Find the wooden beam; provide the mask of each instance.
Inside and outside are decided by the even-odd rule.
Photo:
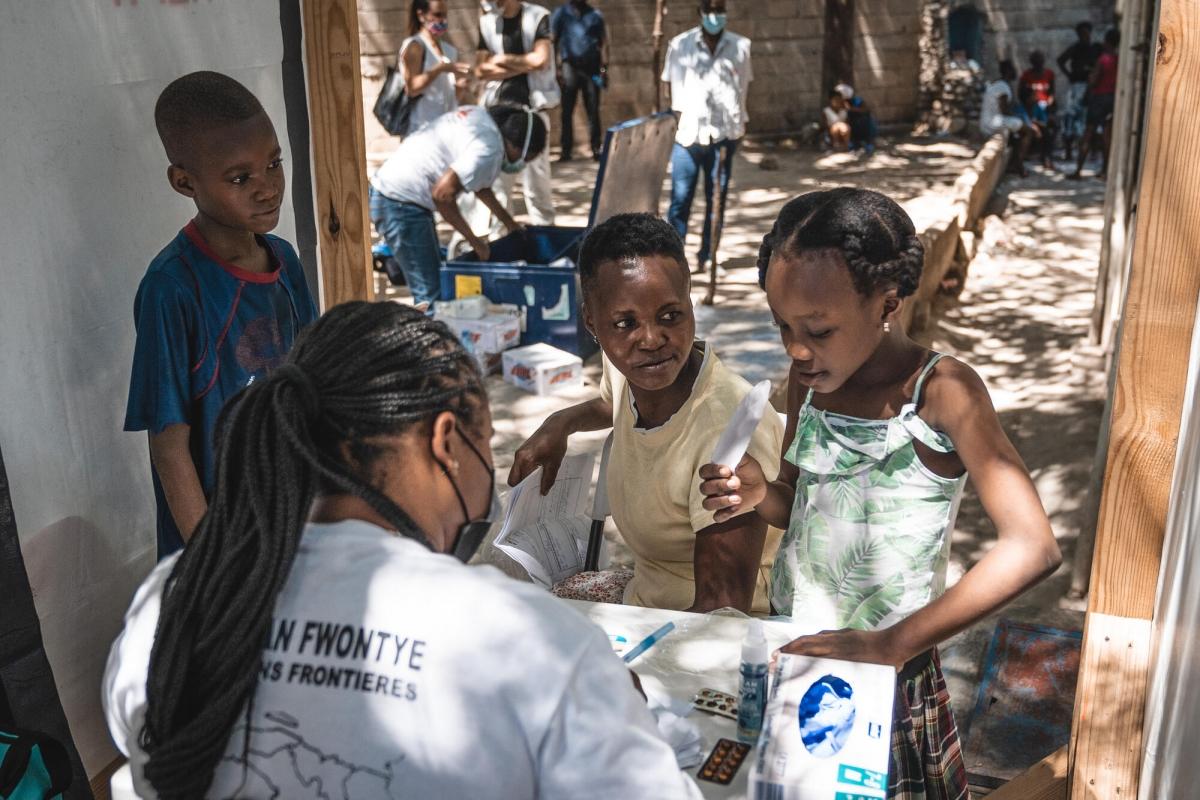
[[[987,795],[988,800],[1067,800],[1068,748],[1065,746],[1043,759],[1028,770]]]
[[[1200,162],[1193,157],[1200,149],[1200,127],[1193,124],[1194,109],[1200,104],[1200,52],[1184,43],[1200,34],[1200,7],[1185,0],[1163,0],[1156,74],[1153,82],[1134,251],[1117,369],[1110,442],[1091,585],[1089,611],[1148,619],[1152,613],[1186,381],[1200,275],[1193,260],[1200,249]]]
[[[321,308],[325,309],[345,301],[374,299],[374,283],[370,260],[370,231],[367,204],[367,180],[357,8],[356,0],[302,0],[312,152],[315,215],[317,224]]]
[[[1146,691],[1148,687],[1152,632],[1152,621],[1090,612],[1086,617],[1084,641],[1071,738],[1073,765],[1069,797],[1073,800],[1112,800],[1136,798],[1140,767]]]
[[[1116,369],[1110,440],[1097,532],[1089,604],[1072,731],[1070,797],[1074,800],[1137,797],[1150,652],[1151,622],[1159,574],[1200,281],[1194,261],[1200,242],[1200,127],[1193,124],[1194,109],[1200,106],[1200,52],[1190,45],[1200,34],[1200,6],[1190,0],[1161,0],[1158,37],[1145,131],[1145,147],[1133,252]]]

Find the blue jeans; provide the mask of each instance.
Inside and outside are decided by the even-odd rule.
[[[440,272],[442,261],[433,212],[417,204],[393,200],[371,187],[369,191],[370,216],[375,228],[388,244],[403,273],[404,278],[413,296],[413,305],[430,304],[440,299]],[[396,284],[398,276],[389,276]]]
[[[705,209],[701,245],[698,256],[701,263],[709,259],[712,234],[712,216],[711,211],[714,185],[718,163],[718,152],[723,148],[725,152],[725,167],[719,179],[722,207],[721,223],[723,221],[729,182],[738,140],[724,140],[708,145],[694,145],[687,147],[675,143],[671,160],[671,201],[667,219],[682,238],[686,239],[688,221],[700,172],[704,172]]]

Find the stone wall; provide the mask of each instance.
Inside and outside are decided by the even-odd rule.
[[[974,0],[974,2],[947,2],[950,10],[965,5],[973,5],[984,17],[983,53],[980,62],[987,80],[996,78],[998,61],[1006,58],[1014,60],[1020,71],[1028,67],[1028,53],[1038,48],[1046,53],[1048,65],[1058,73],[1055,58],[1076,39],[1074,28],[1081,21],[1088,20],[1094,24],[1093,40],[1101,41],[1104,33],[1113,23],[1114,0]]]
[[[854,44],[854,87],[870,103],[880,123],[912,121],[916,117],[920,61],[918,41],[921,28],[920,3],[915,0],[855,0],[856,36]]]

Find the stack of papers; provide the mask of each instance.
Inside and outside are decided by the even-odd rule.
[[[510,491],[503,526],[494,543],[495,547],[513,559],[524,568],[534,582],[548,588],[582,571],[592,522],[587,512],[587,504],[596,456],[590,453],[564,457],[551,491],[543,497],[540,491],[542,469],[538,469]]]

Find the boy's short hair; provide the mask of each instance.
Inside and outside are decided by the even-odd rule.
[[[591,230],[581,245],[579,260],[579,269],[583,293],[587,294],[597,279],[600,266],[609,261],[621,262],[652,256],[663,256],[671,258],[678,262],[683,273],[690,281],[690,275],[683,242],[674,228],[667,221],[648,213],[626,213],[615,215]]]
[[[155,124],[169,159],[173,164],[180,165],[190,137],[195,134],[219,125],[240,122],[266,112],[259,100],[243,85],[229,76],[213,71],[197,71],[176,79],[165,88],[157,100],[154,113]]]

